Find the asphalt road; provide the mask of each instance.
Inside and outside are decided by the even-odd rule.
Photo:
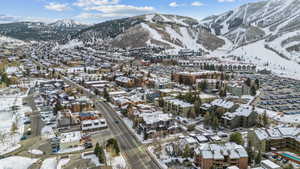
[[[103,102],[99,102],[96,104],[96,108],[100,110],[102,112],[106,119],[109,127],[115,136],[115,137],[118,141],[120,148],[125,155],[128,163],[129,163],[131,168],[134,169],[157,169],[161,168],[159,164],[153,159],[149,153],[139,141],[134,134],[130,131],[126,125],[120,118],[116,112],[107,104]]]
[[[42,123],[39,112],[37,109],[36,105],[35,105],[33,96],[33,92],[32,87],[29,92],[29,96],[27,98],[27,102],[30,107],[31,107],[32,111],[32,113],[30,117],[31,119],[31,136],[29,137],[34,137],[42,135],[41,134],[41,129],[43,124]]]

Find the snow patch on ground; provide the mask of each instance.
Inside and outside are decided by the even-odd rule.
[[[42,164],[41,169],[56,169],[57,167],[58,161],[56,157],[52,157],[54,158],[48,158],[44,160]]]
[[[21,147],[18,143],[19,143],[21,137],[22,137],[24,130],[24,124],[25,114],[26,112],[30,112],[32,111],[30,107],[24,106],[23,107],[22,100],[26,95],[23,95],[20,93],[17,94],[7,95],[2,95],[0,98],[0,122],[1,120],[0,127],[0,155],[2,155],[13,151]],[[15,131],[13,133],[11,129],[14,122],[15,123],[17,127]],[[14,110],[11,108],[13,107],[17,108]]]
[[[103,165],[99,162],[99,158],[94,154],[84,155],[82,153],[81,158],[84,159],[90,159],[92,163],[93,163],[97,166],[96,167]]]
[[[36,149],[32,149],[32,150],[27,151],[32,154],[38,155],[42,155],[44,153],[40,150]]]
[[[5,158],[0,160],[0,169],[28,169],[31,165],[37,161],[37,159],[33,159],[19,156],[10,156],[12,157]]]

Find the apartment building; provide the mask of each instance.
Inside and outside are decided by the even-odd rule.
[[[280,127],[276,128],[269,128],[271,129],[264,128],[260,128],[253,130],[252,130],[248,133],[248,137],[252,143],[253,146],[257,149],[261,150],[262,152],[266,152],[276,150],[280,150],[289,148],[290,149],[297,152],[300,152],[300,130],[299,128],[289,127]]]
[[[178,99],[172,98],[164,98],[164,109],[163,107],[164,112],[174,114],[174,115],[178,115],[186,117],[188,116],[188,113],[193,113],[195,112],[194,107],[194,105],[184,101]]]
[[[244,147],[235,143],[227,142],[229,143],[221,144],[212,144],[208,143],[202,144],[195,150],[196,153],[195,162],[197,166],[201,167],[201,169],[212,169],[210,168],[218,169],[222,169],[226,168],[230,166],[238,166],[238,168],[243,169],[247,169],[248,167],[248,155]]]

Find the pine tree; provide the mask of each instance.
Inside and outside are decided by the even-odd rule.
[[[98,142],[97,142],[95,147],[94,150],[94,154],[98,155],[96,154],[98,154],[100,150],[100,146]]]
[[[256,94],[256,90],[255,86],[251,86],[250,90],[250,94],[253,96],[257,95]]]
[[[186,144],[183,152],[183,157],[185,158],[189,158],[190,156],[190,149],[188,144]]]
[[[255,158],[255,164],[259,164],[261,161],[261,151],[259,149],[259,151]]]
[[[269,123],[269,121],[266,111],[264,111],[263,116],[263,120],[262,118],[263,122],[264,127],[267,127]]]
[[[233,133],[231,134],[229,139],[231,143],[232,142],[235,142],[236,144],[243,145],[243,140],[242,135],[238,132]]]

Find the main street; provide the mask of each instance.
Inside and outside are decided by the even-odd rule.
[[[90,91],[84,88],[61,74],[63,80],[68,84],[80,89],[84,91],[82,92],[91,99],[94,100],[96,108],[101,112],[102,112],[104,116],[107,121],[108,126],[114,135],[118,142],[120,147],[121,152],[125,155],[127,162],[130,166],[129,167],[133,169],[158,169],[162,168],[155,158],[143,145],[127,126],[121,119],[115,111],[106,103],[97,101],[95,95]],[[36,61],[34,62],[42,67],[46,68],[47,67]]]

